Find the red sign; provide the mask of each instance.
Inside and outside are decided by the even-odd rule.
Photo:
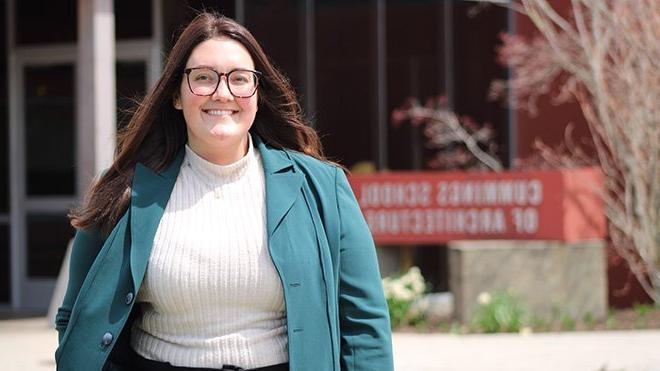
[[[479,173],[467,172],[387,172],[365,175],[352,175],[349,179],[374,238],[379,243],[438,243],[454,240],[477,239],[536,239],[572,241],[603,237],[605,233],[605,222],[602,203],[599,193],[602,188],[602,176],[596,168],[585,168],[524,172]]]

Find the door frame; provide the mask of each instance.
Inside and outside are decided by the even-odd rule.
[[[42,67],[56,65],[71,65],[74,72],[70,78],[74,79],[77,61],[77,50],[75,44],[53,44],[42,46],[15,47],[14,52],[14,62],[11,67],[10,74],[15,81],[11,91],[15,98],[15,103],[10,108],[12,120],[10,120],[10,169],[11,209],[12,221],[10,226],[11,244],[12,260],[12,305],[15,309],[31,311],[39,309],[54,289],[55,278],[36,278],[28,276],[27,221],[27,214],[65,214],[68,209],[76,203],[77,195],[63,196],[28,196],[26,180],[26,149],[27,145],[25,131],[25,91],[24,72],[27,67]],[[74,128],[78,127],[74,122]]]
[[[8,223],[10,234],[10,280],[11,296],[8,309],[14,312],[46,312],[57,278],[43,278],[29,277],[27,273],[27,214],[47,215],[58,214],[63,215],[81,200],[84,190],[76,190],[76,194],[68,196],[27,196],[26,174],[25,102],[24,71],[26,67],[60,65],[64,64],[73,66],[74,98],[78,87],[75,81],[78,64],[78,49],[76,43],[17,46],[15,42],[16,21],[14,16],[17,0],[6,0],[7,26],[7,55],[9,106],[9,179],[10,201],[8,217],[3,217],[2,221]],[[116,41],[116,62],[144,62],[146,69],[145,81],[148,88],[154,85],[161,71],[162,25],[162,0],[152,0],[153,29],[151,38]],[[74,122],[75,134],[79,135],[80,126]],[[0,303],[0,311],[8,306]]]

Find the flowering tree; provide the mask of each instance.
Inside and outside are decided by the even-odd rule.
[[[586,119],[595,148],[598,164],[605,176],[605,211],[610,227],[610,235],[619,254],[626,259],[632,271],[646,292],[656,303],[660,303],[660,126],[660,1],[653,0],[570,0],[570,13],[564,16],[546,0],[514,0],[507,6],[528,16],[539,31],[539,37],[530,41],[514,35],[504,35],[499,55],[514,71],[515,76],[504,84],[493,84],[496,93],[506,86],[511,89],[516,105],[534,111],[536,99],[559,86],[558,102],[574,99],[578,102]],[[562,166],[580,165],[585,156],[548,154],[546,156]]]
[[[444,170],[451,169],[487,169],[500,172],[504,167],[496,154],[497,148],[494,131],[489,124],[479,125],[469,117],[465,116],[460,117],[448,108],[444,96],[433,99],[429,99],[423,106],[414,98],[409,99],[400,107],[394,110],[392,114],[392,122],[397,125],[407,121],[416,126],[423,125],[428,147],[437,150],[436,155],[428,162],[431,168]]]

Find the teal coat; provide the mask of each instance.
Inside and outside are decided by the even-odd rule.
[[[274,149],[254,135],[255,145],[261,154],[265,174],[266,193],[268,248],[283,285],[288,327],[288,351],[291,371],[360,370],[393,370],[389,319],[380,279],[373,240],[343,171],[339,168],[296,152]],[[135,300],[144,277],[154,237],[179,171],[183,157],[182,150],[169,167],[159,174],[141,164],[136,165],[129,210],[121,218],[106,239],[94,228],[78,231],[73,244],[67,293],[55,319],[60,341],[56,356],[58,370],[124,370],[120,366],[128,351],[131,321],[140,312]]]

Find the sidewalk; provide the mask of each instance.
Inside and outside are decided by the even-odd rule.
[[[436,370],[449,371],[484,370],[507,371],[660,371],[660,330],[645,330],[639,331],[546,333],[523,336],[516,334],[472,335],[395,334],[394,341],[396,371],[427,371]]]
[[[502,371],[660,371],[660,330],[645,330],[641,331],[597,332],[572,332],[556,334],[537,334],[525,336],[514,334],[482,335],[411,334],[398,333],[394,334],[395,366],[396,371],[485,371],[489,370]],[[56,332],[48,327],[46,319],[42,318],[4,320],[0,321],[0,368],[4,371],[51,371],[55,369],[53,355],[56,344]]]

